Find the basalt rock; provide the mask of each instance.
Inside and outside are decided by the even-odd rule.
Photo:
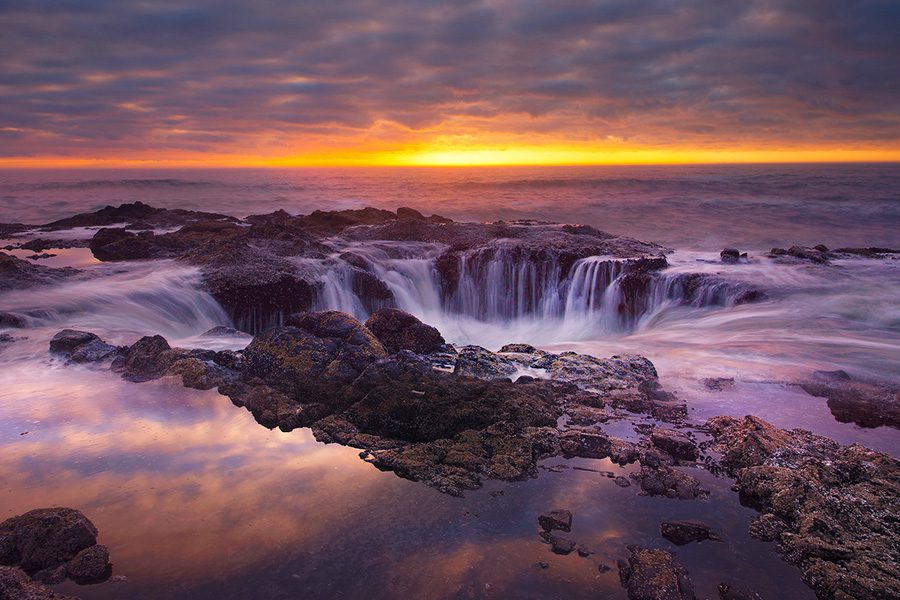
[[[777,541],[780,554],[789,562],[799,567],[804,579],[821,598],[866,599],[900,597],[900,549],[895,542],[900,536],[900,525],[896,510],[900,502],[900,460],[858,445],[842,446],[831,440],[800,429],[782,430],[751,415],[743,419],[717,417],[706,423],[714,438],[714,449],[722,454],[722,463],[735,477],[742,502],[763,514],[766,524],[751,529]]]
[[[739,250],[732,248],[724,248],[720,253],[720,257],[723,263],[730,264],[735,264],[739,262],[741,257],[741,254]]]
[[[27,327],[27,319],[22,315],[12,312],[0,311],[0,327],[11,328],[23,328]]]
[[[55,268],[38,265],[5,253],[0,252],[0,292],[17,289],[25,289],[41,285],[56,283],[80,273],[78,269],[68,267],[60,268]]]
[[[627,593],[630,600],[696,600],[693,584],[688,572],[675,558],[671,552],[659,549],[647,549],[629,545],[630,556],[627,561],[622,560],[618,561],[620,580]]]
[[[717,588],[720,600],[763,600],[757,593],[745,589],[735,584],[725,583],[721,583]]]
[[[419,354],[426,354],[442,350],[445,340],[437,329],[421,322],[418,318],[401,310],[392,308],[384,308],[373,313],[367,320],[365,325],[375,336],[389,352],[397,352],[401,350],[409,350]]]
[[[0,564],[19,567],[24,572],[34,575],[41,573],[49,580],[58,582],[55,572],[69,576],[82,583],[99,581],[107,577],[111,571],[108,552],[105,547],[96,545],[97,529],[81,512],[70,508],[48,508],[33,510],[0,523]]]
[[[804,262],[809,262],[817,264],[825,264],[829,262],[829,253],[827,248],[819,247],[793,246],[786,250],[782,248],[772,248],[769,254],[777,262],[789,263]]]
[[[558,530],[567,532],[571,532],[572,515],[570,511],[562,509],[558,509],[542,514],[538,517],[539,524],[544,531]]]
[[[689,461],[696,460],[699,456],[699,450],[694,442],[685,434],[676,430],[657,428],[651,434],[650,439],[652,444],[663,450],[675,458]]]

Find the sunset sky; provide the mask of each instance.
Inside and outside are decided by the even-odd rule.
[[[297,2],[266,0],[188,1],[126,0],[0,0],[0,166],[169,165],[255,166],[377,164],[394,165],[640,163],[853,160],[900,160],[900,3],[895,0],[677,0],[385,2],[366,0]]]

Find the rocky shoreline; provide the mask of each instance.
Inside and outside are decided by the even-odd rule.
[[[42,237],[16,247],[30,250],[87,246],[98,261],[172,260],[198,268],[203,285],[250,341],[242,351],[173,347],[160,335],[145,336],[126,346],[111,345],[93,332],[66,329],[52,338],[49,351],[60,360],[105,365],[132,383],[177,376],[185,387],[219,391],[269,429],[310,428],[318,441],[359,448],[361,459],[380,469],[457,497],[482,486],[486,480],[514,481],[538,477],[540,461],[553,457],[601,459],[632,466],[630,477],[616,476],[615,483],[638,494],[680,501],[703,501],[708,495],[697,476],[699,468],[731,477],[743,503],[761,513],[751,526],[751,535],[775,543],[783,559],[799,568],[805,581],[820,598],[900,598],[900,518],[900,461],[857,445],[845,446],[803,430],[782,430],[756,417],[716,417],[703,424],[688,421],[686,403],[665,389],[652,362],[639,355],[618,355],[602,358],[572,352],[552,353],[512,340],[495,352],[478,346],[450,346],[438,329],[397,308],[396,293],[372,256],[431,256],[436,286],[447,309],[483,317],[534,314],[558,305],[561,291],[593,310],[594,297],[617,282],[611,313],[627,322],[643,314],[657,295],[688,304],[701,302],[740,304],[766,299],[765,291],[709,273],[665,273],[670,249],[580,226],[533,222],[461,223],[403,208],[395,212],[370,209],[293,216],[283,211],[241,219],[213,213],[159,209],[135,202],[39,226]],[[20,568],[0,570],[0,585],[44,598],[30,587],[68,577],[80,582],[102,579],[97,566],[108,566],[108,551],[93,542],[51,565],[28,562],[19,545],[25,514],[0,524],[0,563]],[[867,427],[898,426],[898,388],[888,384],[853,380],[844,372],[819,372],[800,384],[809,394],[825,397],[836,419]],[[690,574],[669,550],[634,546],[618,565],[622,585],[631,599],[695,599]],[[45,267],[0,252],[0,291],[31,288],[83,275],[78,269]],[[591,553],[567,535],[573,515],[559,508],[539,517],[540,537],[554,554]],[[882,258],[895,252],[888,249],[792,249],[771,251],[775,261],[823,264],[851,255]],[[364,321],[345,312],[317,309],[325,273],[336,273],[367,315]],[[704,523],[684,520],[660,523],[661,536],[677,545],[717,541],[720,537]],[[100,227],[88,241],[52,237],[71,227]],[[28,315],[0,312],[1,327],[28,328]],[[736,600],[758,596],[722,581],[719,597]],[[637,437],[624,439],[606,433],[605,424],[632,424]],[[737,249],[725,249],[720,257],[726,265],[751,260]],[[500,283],[510,287],[504,298],[470,292]],[[734,386],[734,379],[720,378],[704,383],[711,392]],[[16,223],[0,229],[11,236],[36,228]],[[584,286],[584,297],[570,295],[576,283]],[[0,343],[16,341],[6,333]]]

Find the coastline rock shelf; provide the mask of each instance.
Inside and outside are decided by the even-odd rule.
[[[528,221],[461,224],[439,216],[426,217],[411,208],[401,208],[394,212],[370,208],[294,216],[282,211],[240,219],[214,213],[161,209],[138,202],[78,215],[41,226],[17,225],[9,230],[23,242],[8,248],[51,249],[86,245],[96,259],[104,262],[167,259],[200,268],[204,287],[222,305],[237,328],[254,334],[283,323],[290,313],[336,308],[363,320],[379,308],[392,307],[420,314],[440,312],[486,321],[558,318],[614,330],[628,329],[660,307],[675,304],[726,306],[765,299],[764,291],[714,274],[666,272],[668,248],[610,234],[588,226]],[[8,255],[0,255],[0,269],[13,273],[8,286],[24,287],[79,274],[76,269],[47,269]],[[53,239],[60,231],[70,227],[99,228],[90,239]]]

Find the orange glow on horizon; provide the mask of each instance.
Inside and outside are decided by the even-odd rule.
[[[560,145],[524,146],[504,147],[426,147],[389,150],[367,150],[352,148],[291,155],[269,156],[231,154],[180,154],[169,158],[135,157],[130,158],[99,156],[87,157],[55,156],[19,157],[0,158],[0,168],[203,168],[372,167],[421,167],[633,165],[809,163],[900,162],[900,148],[784,148],[770,149],[748,148],[598,148]]]

